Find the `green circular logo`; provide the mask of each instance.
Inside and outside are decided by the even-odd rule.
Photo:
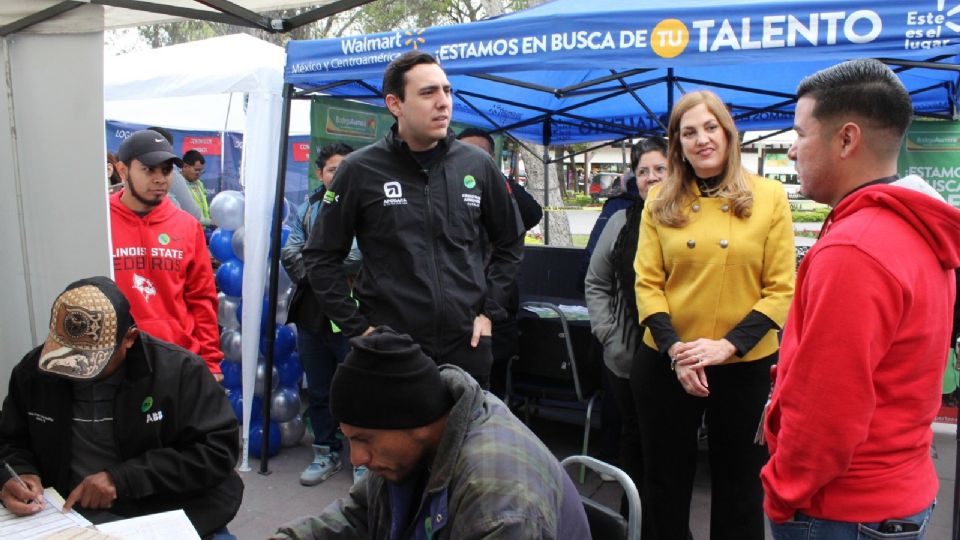
[[[141,405],[141,412],[146,412],[150,410],[153,404],[153,400],[152,396],[147,396],[143,401]]]
[[[476,183],[475,178],[471,175],[466,175],[463,180],[464,186],[471,189],[475,187]]]
[[[161,245],[167,245],[170,241],[170,237],[166,233],[162,233],[158,236],[158,240]]]

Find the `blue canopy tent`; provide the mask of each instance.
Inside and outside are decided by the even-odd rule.
[[[894,66],[912,95],[917,115],[952,120],[957,111],[960,40],[960,7],[948,7],[944,0],[849,0],[811,0],[787,3],[767,0],[678,0],[663,2],[553,0],[536,8],[474,23],[322,40],[288,42],[284,76],[289,99],[321,94],[383,106],[380,90],[383,68],[396,56],[414,48],[430,52],[440,60],[454,88],[454,119],[518,139],[547,146],[596,141],[608,142],[663,132],[675,98],[691,88],[710,88],[729,105],[741,131],[791,129],[796,85],[803,76],[843,60],[860,57],[881,58]]]
[[[556,0],[524,11],[474,23],[313,41],[292,41],[287,44],[283,130],[288,125],[290,100],[323,94],[383,106],[380,89],[383,69],[394,57],[414,48],[435,54],[453,84],[455,119],[526,141],[546,145],[615,140],[662,133],[676,97],[688,90],[705,87],[714,91],[730,106],[740,130],[786,130],[792,128],[796,85],[802,77],[843,60],[861,57],[881,58],[893,67],[912,94],[916,115],[953,120],[957,112],[960,41],[960,7],[942,0],[808,0],[789,2],[766,0],[680,0],[638,2],[634,0]],[[282,193],[286,147],[280,148],[277,194]],[[274,226],[273,255],[278,253],[279,227]]]

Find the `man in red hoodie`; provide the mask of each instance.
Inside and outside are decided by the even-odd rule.
[[[167,197],[173,166],[183,164],[166,139],[159,133],[149,130],[132,133],[119,147],[117,169],[123,179],[124,189],[110,197],[110,209],[115,281],[130,303],[132,313],[141,329],[158,338],[177,344],[201,357],[217,381],[223,379],[219,365],[223,357],[220,347],[217,319],[217,298],[212,269],[202,227],[196,219],[173,205]]]
[[[858,529],[897,534],[897,538],[923,538],[939,485],[930,455],[931,425],[940,404],[940,390],[947,354],[955,293],[954,268],[960,265],[960,211],[920,192],[889,185],[897,180],[897,153],[912,114],[910,97],[892,70],[876,60],[856,60],[825,69],[800,82],[794,125],[798,136],[788,155],[796,164],[803,194],[834,207],[817,241],[799,267],[794,300],[786,322],[772,397],[764,427],[771,458],[760,474],[766,495],[764,505],[775,539],[809,537],[837,539],[858,538]]]

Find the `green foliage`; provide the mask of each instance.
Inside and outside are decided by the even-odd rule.
[[[795,210],[791,212],[793,223],[823,222],[831,209],[827,208],[821,208],[814,210]]]
[[[593,203],[593,199],[589,195],[581,194],[577,194],[575,197],[563,199],[565,206],[570,207],[584,207],[589,205]]]

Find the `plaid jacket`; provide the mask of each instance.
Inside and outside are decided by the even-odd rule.
[[[371,470],[353,487],[349,495],[331,504],[320,516],[307,518],[282,526],[274,539],[369,539],[466,540],[483,538],[583,540],[591,538],[580,498],[572,481],[546,446],[516,418],[498,398],[481,390],[478,384],[456,366],[442,366],[441,374],[455,401],[415,517],[410,523],[393,522],[390,503],[392,487]]]

